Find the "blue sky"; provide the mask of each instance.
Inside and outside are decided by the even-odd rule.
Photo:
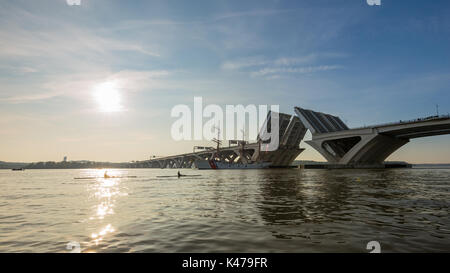
[[[401,120],[433,115],[437,103],[442,114],[450,112],[450,3],[446,1],[404,1],[382,0],[382,6],[368,6],[365,0],[301,1],[125,1],[81,0],[81,6],[68,6],[65,0],[23,1],[0,1],[0,160],[13,161],[61,160],[66,154],[71,160],[82,159],[122,161],[145,159],[152,155],[167,155],[191,151],[195,142],[171,140],[170,127],[175,119],[170,117],[170,109],[177,104],[192,105],[194,96],[202,96],[205,104],[279,104],[281,111],[292,114],[294,105],[338,115],[351,127]],[[389,159],[415,162],[450,162],[450,135],[414,140],[392,155]],[[107,113],[101,112],[92,92],[100,83],[118,81],[122,111]],[[323,160],[308,145],[299,159]]]

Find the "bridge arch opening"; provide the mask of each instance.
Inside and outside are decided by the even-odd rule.
[[[355,137],[350,137],[337,139],[333,140],[325,141],[322,144],[322,148],[326,150],[334,156],[340,158],[341,158],[357,144],[363,139],[359,136],[353,136]]]

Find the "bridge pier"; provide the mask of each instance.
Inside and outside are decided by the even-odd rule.
[[[350,129],[337,117],[331,115],[304,109],[296,107],[295,110],[301,121],[312,133],[312,140],[306,142],[321,154],[330,164],[330,166],[367,167],[375,167],[379,166],[384,167],[383,163],[391,154],[414,138],[424,137],[434,135],[450,134],[450,117],[432,117],[410,121],[403,121],[388,124],[371,126],[362,128]]]
[[[368,135],[359,135],[360,140],[347,148],[337,151],[330,144],[337,139],[318,139],[305,142],[314,148],[331,163],[336,164],[351,165],[349,164],[366,165],[381,164],[387,157],[402,146],[410,141],[407,139],[401,139],[389,136],[379,134],[375,132],[375,133]]]

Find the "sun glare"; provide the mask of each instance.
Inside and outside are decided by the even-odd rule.
[[[120,94],[118,88],[117,83],[112,81],[108,81],[97,85],[94,89],[94,96],[99,106],[100,111],[105,112],[117,112],[122,110],[120,99]]]

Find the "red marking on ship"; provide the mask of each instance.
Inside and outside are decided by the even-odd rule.
[[[212,170],[213,169],[217,169],[217,167],[214,161],[215,160],[209,160],[209,164]]]

